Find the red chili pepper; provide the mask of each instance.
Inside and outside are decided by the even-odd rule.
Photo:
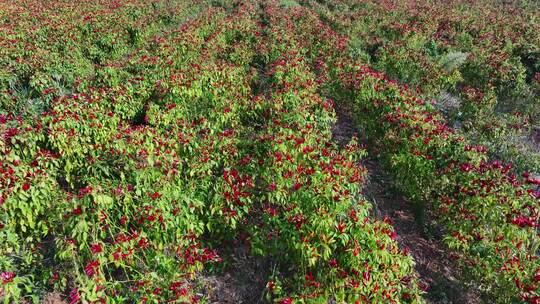
[[[3,284],[11,283],[16,276],[16,274],[12,272],[2,272],[2,274],[0,276],[2,279]]]

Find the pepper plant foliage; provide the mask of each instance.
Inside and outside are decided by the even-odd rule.
[[[323,4],[306,1],[105,0],[84,2],[17,0],[0,4],[0,277],[0,299],[5,303],[39,303],[57,294],[67,303],[205,303],[211,298],[206,278],[230,266],[232,246],[247,247],[250,258],[271,261],[260,298],[270,303],[424,303],[413,257],[398,245],[391,219],[373,217],[370,202],[361,194],[368,171],[362,164],[367,152],[356,137],[342,147],[332,139],[332,127],[336,121],[335,102],[348,102],[355,110],[359,123],[374,142],[404,193],[436,214],[449,248],[459,253],[472,281],[500,302],[538,301],[538,194],[531,186],[539,181],[532,176],[516,177],[507,166],[491,159],[483,147],[470,142],[448,126],[434,107],[380,73],[356,61],[365,57],[348,51],[350,39],[339,31],[340,24]],[[455,84],[460,78],[456,70],[462,56],[442,64],[452,76],[441,82]],[[430,52],[436,55],[439,46],[431,44]],[[412,72],[407,80],[422,77]],[[403,63],[390,56],[387,62]]]

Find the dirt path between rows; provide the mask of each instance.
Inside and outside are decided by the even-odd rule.
[[[469,289],[461,283],[459,271],[456,266],[449,251],[440,240],[429,236],[417,219],[414,205],[399,193],[392,185],[391,179],[382,169],[374,157],[368,156],[363,165],[367,167],[369,174],[363,191],[366,198],[373,203],[373,215],[382,220],[385,216],[390,218],[398,236],[397,241],[401,249],[408,248],[416,263],[416,270],[422,283],[426,286],[426,293],[425,297],[428,303],[433,304],[453,303],[460,304],[472,304],[481,303],[478,293]],[[356,134],[361,144],[365,145],[370,151],[365,139],[359,131],[349,110],[342,106],[336,105],[337,121],[332,130],[334,140],[341,146],[346,145],[351,138]]]
[[[270,259],[255,257],[251,255],[249,247],[244,244],[238,243],[231,243],[227,248],[233,248],[232,251],[223,255],[230,264],[223,272],[202,278],[203,288],[202,292],[207,298],[207,303],[212,304],[256,304],[267,303],[263,297],[265,287],[272,268]]]

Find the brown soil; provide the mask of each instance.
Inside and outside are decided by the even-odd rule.
[[[43,304],[66,304],[67,302],[63,300],[61,294],[59,293],[48,293],[43,299]]]
[[[393,225],[398,236],[397,241],[401,248],[408,248],[416,263],[416,269],[421,283],[427,286],[427,293],[425,297],[429,304],[457,303],[462,304],[468,303],[472,304],[480,303],[480,298],[478,293],[466,287],[460,280],[460,272],[452,257],[452,253],[442,244],[441,240],[434,237],[429,237],[417,218],[414,205],[401,195],[398,191],[394,190],[391,179],[383,172],[376,159],[368,158],[364,164],[368,168],[369,176],[364,189],[364,194],[373,204],[373,214],[378,218],[388,217],[393,221]],[[350,112],[346,109],[337,107],[338,120],[333,129],[334,138],[340,146],[344,146],[358,130]],[[366,140],[359,134],[359,140],[366,145]]]
[[[251,255],[247,246],[242,244],[238,244],[232,253],[227,257],[227,261],[230,261],[230,265],[222,273],[202,278],[203,288],[203,294],[208,297],[207,303],[212,304],[253,304],[264,303],[263,294],[269,274],[268,272],[271,268],[268,261],[256,258]]]
[[[538,149],[540,146],[540,126],[535,126],[532,130],[531,135],[531,137],[530,135],[532,141],[536,146]]]

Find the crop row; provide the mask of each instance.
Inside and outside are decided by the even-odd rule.
[[[110,85],[109,78],[116,73],[114,65],[123,60],[136,49],[143,48],[149,38],[166,30],[198,13],[203,5],[189,1],[185,2],[157,1],[151,3],[135,0],[133,1],[97,1],[78,3],[67,1],[56,2],[38,1],[14,1],[1,4],[0,15],[2,22],[0,29],[0,92],[2,108],[14,114],[30,117],[46,110],[54,98],[85,90],[91,82],[96,85]]]
[[[343,150],[339,150],[331,140],[331,126],[335,119],[332,101],[318,95],[318,85],[309,59],[303,56],[309,52],[308,47],[314,47],[313,42],[305,39],[298,27],[306,12],[283,9],[275,2],[265,2],[264,14],[268,24],[266,31],[268,39],[267,51],[266,82],[270,88],[267,93],[256,98],[258,110],[265,116],[266,123],[257,134],[259,154],[267,159],[260,172],[263,187],[267,189],[261,209],[261,222],[254,227],[252,243],[255,249],[269,252],[278,258],[279,271],[268,284],[269,294],[282,303],[302,302],[325,303],[330,299],[345,303],[379,302],[396,303],[421,301],[412,268],[413,263],[409,255],[398,248],[394,239],[395,233],[389,223],[370,219],[369,214],[370,204],[359,194],[366,170],[357,163],[363,152],[354,140]]]
[[[521,177],[510,172],[511,165],[488,159],[486,148],[472,144],[446,125],[444,121],[431,104],[418,99],[380,74],[364,66],[356,66],[341,74],[343,84],[354,90],[349,96],[359,117],[372,137],[376,138],[388,167],[403,191],[411,198],[424,203],[427,208],[435,213],[444,230],[445,241],[449,247],[463,253],[463,262],[484,289],[493,294],[501,302],[520,299],[535,303],[538,299],[538,275],[540,268],[537,253],[540,242],[537,230],[539,218],[539,193],[535,190],[540,181],[525,174]]]
[[[533,303],[538,300],[540,266],[537,253],[540,242],[537,230],[539,218],[539,193],[535,190],[540,181],[526,173],[517,177],[511,170],[512,166],[489,158],[486,148],[469,142],[457,131],[447,126],[443,117],[433,105],[416,97],[414,93],[365,65],[359,65],[349,59],[339,58],[334,61],[333,79],[337,79],[331,92],[338,99],[351,105],[360,124],[379,149],[386,166],[403,192],[414,201],[418,202],[435,215],[437,222],[443,230],[445,243],[460,254],[460,260],[474,279],[478,287],[486,292],[499,302],[522,301]]]
[[[350,37],[350,54],[376,70],[384,72],[389,78],[408,85],[425,98],[438,100],[436,105],[448,119],[449,124],[466,131],[464,135],[491,148],[489,153],[501,159],[512,160],[518,169],[536,172],[540,170],[540,158],[535,147],[540,111],[538,104],[540,93],[540,24],[537,4],[532,1],[505,2],[483,1],[468,2],[459,0],[431,2],[402,0],[396,1],[372,1],[339,0],[335,1],[299,1],[311,7],[340,32]]]
[[[35,93],[34,99],[48,102],[41,112],[19,112],[12,103],[2,104],[0,123],[2,159],[0,165],[0,270],[2,274],[1,296],[4,301],[41,301],[50,291],[62,294],[71,302],[204,302],[199,283],[204,274],[223,263],[227,257],[217,253],[229,244],[244,242],[254,255],[273,259],[276,268],[266,287],[267,298],[280,303],[342,301],[421,302],[410,255],[398,249],[390,223],[369,219],[370,204],[359,194],[366,170],[357,163],[363,152],[354,141],[343,151],[331,143],[330,128],[335,118],[331,101],[321,97],[310,60],[303,57],[315,45],[295,33],[301,11],[292,16],[273,2],[223,2],[221,8],[205,7],[201,13],[178,26],[162,27],[146,37],[137,48],[126,49],[122,56],[112,56],[105,66],[95,62],[96,76],[79,73],[76,84],[68,84],[69,92]],[[32,65],[31,74],[46,68]]]
[[[522,176],[516,176],[511,164],[505,164],[490,157],[488,149],[470,142],[458,131],[447,126],[444,117],[432,103],[419,99],[416,92],[365,65],[358,64],[354,56],[345,55],[343,49],[348,37],[337,34],[320,20],[313,12],[303,8],[296,8],[295,11],[306,11],[304,19],[296,29],[302,35],[310,36],[317,46],[305,53],[310,57],[321,84],[318,91],[352,107],[359,124],[378,150],[387,169],[392,174],[403,193],[435,217],[437,226],[442,229],[445,243],[453,250],[476,286],[498,302],[503,303],[524,301],[535,304],[539,299],[539,282],[540,266],[537,253],[540,242],[537,230],[540,218],[538,185],[540,181],[525,171]]]
[[[1,64],[0,157],[0,296],[5,301],[39,301],[52,291],[62,294],[71,302],[205,302],[206,295],[200,285],[207,273],[226,266],[231,244],[248,247],[253,257],[263,257],[273,264],[265,289],[267,300],[279,303],[423,303],[411,256],[397,245],[390,221],[371,219],[370,204],[361,194],[366,171],[360,162],[365,153],[355,139],[341,149],[332,141],[331,128],[335,120],[334,101],[348,103],[355,111],[358,123],[374,143],[402,191],[434,215],[447,243],[479,287],[499,302],[539,302],[538,220],[538,180],[526,174],[517,177],[510,166],[493,160],[485,147],[474,144],[450,127],[435,107],[385,75],[357,62],[348,37],[335,32],[325,22],[336,15],[321,13],[325,7],[313,1],[301,1],[305,6],[277,1],[155,1],[100,1],[76,7],[68,2],[42,10],[24,0],[4,7],[6,12],[29,11],[31,16],[11,17],[4,15]],[[331,23],[345,28],[342,18]],[[334,1],[336,8],[346,1]],[[42,30],[32,30],[39,23]]]
[[[234,151],[240,144],[241,137],[233,136],[248,99],[251,72],[222,55],[238,55],[239,60],[249,56],[255,25],[245,10],[231,16],[220,10],[208,9],[205,13],[164,36],[156,36],[148,47],[133,54],[128,62],[114,67],[118,71],[131,71],[119,85],[111,87],[90,87],[83,91],[53,99],[50,107],[36,122],[23,120],[11,114],[2,115],[3,152],[2,165],[2,248],[3,293],[5,301],[27,298],[36,301],[48,290],[68,291],[71,302],[88,301],[153,301],[157,299],[196,302],[200,298],[192,292],[191,281],[204,264],[219,261],[217,253],[201,243],[202,232],[233,229],[236,217],[232,215],[225,193],[229,186],[220,172],[237,162]]]

